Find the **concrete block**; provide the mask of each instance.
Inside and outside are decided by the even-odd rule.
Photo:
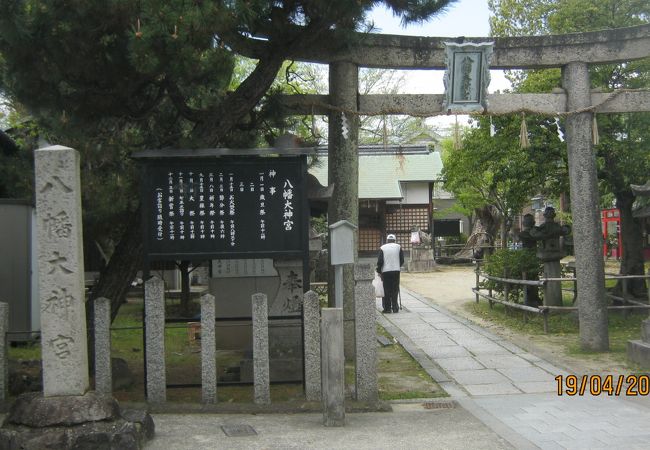
[[[481,369],[477,370],[461,370],[449,371],[449,373],[460,385],[487,384],[510,384],[510,380],[503,375],[492,369]]]
[[[466,357],[468,358],[472,356],[467,350],[460,346],[442,346],[440,347],[428,347],[425,349],[423,349],[427,355],[439,362],[438,360],[452,358]]]
[[[647,319],[642,322],[641,327],[641,339],[643,342],[650,343],[650,319]]]
[[[442,368],[448,371],[457,370],[462,370],[462,371],[474,369],[485,369],[482,365],[472,357],[459,357],[455,358],[448,358],[436,361]]]
[[[516,382],[532,382],[536,381],[543,382],[552,382],[556,375],[545,371],[537,367],[511,367],[507,368],[499,368],[498,371],[512,380]]]
[[[492,383],[490,384],[484,384],[464,385],[464,388],[472,395],[478,396],[483,395],[490,395],[513,394],[518,394],[522,392],[510,383]]]
[[[553,381],[526,381],[522,382],[518,381],[513,381],[513,384],[524,393],[536,393],[553,392],[557,392],[557,383]]]
[[[476,359],[487,368],[532,368],[532,364],[524,359],[514,355],[499,355],[481,354],[476,356]]]
[[[650,343],[645,342],[640,340],[632,340],[628,341],[627,348],[627,355],[629,359],[644,367],[650,367]]]

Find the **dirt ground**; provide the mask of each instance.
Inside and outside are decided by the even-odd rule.
[[[401,278],[402,286],[431,300],[435,303],[458,315],[464,317],[496,334],[508,339],[515,344],[547,360],[557,366],[575,374],[610,374],[617,375],[630,373],[630,367],[616,360],[608,353],[581,355],[568,354],[565,345],[569,337],[565,335],[542,334],[530,335],[519,332],[485,320],[471,313],[464,305],[476,300],[471,288],[477,284],[473,266],[445,266],[439,265],[437,271],[426,273],[402,273]]]

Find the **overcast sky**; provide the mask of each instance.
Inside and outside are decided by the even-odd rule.
[[[422,24],[402,27],[399,19],[394,17],[391,12],[384,8],[377,8],[371,13],[370,17],[374,22],[377,32],[383,34],[394,34],[437,37],[488,37],[490,32],[489,21],[490,15],[487,4],[487,0],[459,0],[453,4],[443,13],[429,21]],[[406,74],[406,83],[401,93],[416,94],[444,94],[444,88],[442,80],[444,74],[442,70],[415,70],[411,71],[399,71]],[[491,82],[487,89],[490,93],[508,88],[510,84],[503,76],[502,71],[492,71],[491,72]],[[445,116],[438,116],[427,121],[441,127],[447,127],[456,119]],[[466,116],[462,116],[459,120],[466,121]]]
[[[426,23],[419,25],[411,25],[405,28],[400,25],[400,21],[396,18],[386,8],[376,8],[371,15],[380,33],[391,34],[403,34],[435,37],[440,36],[455,37],[459,36],[482,37],[489,36],[489,25],[488,20],[489,12],[486,0],[459,0],[451,5],[447,10]]]

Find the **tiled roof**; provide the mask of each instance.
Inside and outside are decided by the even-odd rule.
[[[424,146],[407,146],[396,149],[392,146],[385,150],[383,146],[360,147],[359,155],[359,199],[398,199],[403,198],[399,182],[413,181],[430,182],[439,181],[442,164],[439,152],[429,152]],[[318,164],[309,170],[324,187],[328,185],[327,153],[319,151]]]

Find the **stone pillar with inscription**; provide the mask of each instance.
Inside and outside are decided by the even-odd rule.
[[[269,303],[269,316],[290,316],[292,315],[299,316],[302,310],[303,282],[302,265],[302,261],[298,260],[275,260],[273,264],[279,275],[280,283],[277,293],[273,301]]]
[[[152,419],[146,412],[122,411],[111,395],[89,390],[89,384],[84,285],[81,195],[78,151],[60,146],[52,146],[35,151],[35,188],[37,219],[38,257],[43,383],[43,392],[21,394],[11,406],[0,431],[0,448],[42,448],[46,443],[48,448],[67,449],[87,448],[93,444],[101,443],[110,448],[140,449],[146,439],[153,437],[154,427]]]
[[[81,198],[78,151],[65,147],[54,146],[35,151],[35,166],[38,251],[39,289],[41,313],[41,331],[44,396],[83,395],[89,388],[85,308]]]

